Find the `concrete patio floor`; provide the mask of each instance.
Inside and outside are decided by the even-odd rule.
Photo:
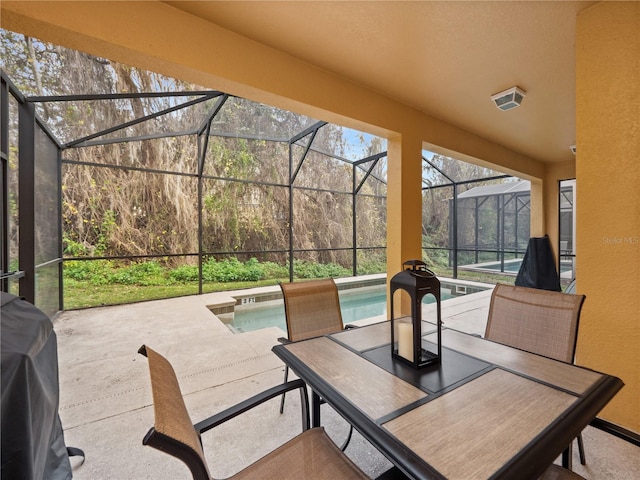
[[[148,345],[167,357],[174,365],[192,420],[196,422],[251,395],[282,382],[284,366],[270,350],[285,333],[275,327],[235,335],[207,307],[232,301],[232,292],[146,302],[136,304],[63,312],[53,321],[58,341],[60,380],[60,414],[67,444],[84,450],[86,458],[82,466],[73,458],[74,478],[80,480],[120,479],[168,479],[191,478],[187,468],[180,462],[156,450],[142,445],[142,439],[153,422],[152,403],[146,359],[136,352],[142,344]],[[205,434],[203,441],[212,475],[216,478],[228,477],[301,431],[299,397],[291,393],[287,398],[284,415],[279,414],[278,398]],[[637,447],[598,430],[589,427],[583,432],[588,465],[581,466],[574,448],[574,470],[588,479],[640,479],[640,453]],[[446,326],[473,333],[483,334],[488,311],[490,291],[486,291],[443,302],[443,318]],[[346,452],[369,476],[376,477],[392,465],[360,436],[356,433]],[[336,443],[341,443],[348,433],[348,425],[325,404],[322,414],[323,424]]]

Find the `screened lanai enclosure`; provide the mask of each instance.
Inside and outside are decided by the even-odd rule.
[[[3,90],[7,92],[9,123],[18,127],[8,131],[8,144],[17,146],[17,158],[8,152],[7,178],[8,206],[16,199],[16,211],[9,215],[8,265],[17,258],[20,271],[7,281],[19,280],[21,295],[32,296],[41,307],[54,312],[62,299],[60,267],[64,264],[65,281],[94,281],[116,265],[129,267],[112,273],[120,285],[136,285],[169,275],[174,284],[182,283],[181,294],[192,294],[210,291],[209,285],[226,280],[258,281],[272,268],[274,280],[293,277],[298,264],[302,275],[315,264],[333,265],[336,275],[358,275],[365,268],[382,269],[385,261],[385,142],[322,122],[218,92],[207,91],[171,93],[99,94],[24,98],[3,73]],[[346,135],[360,135],[361,151],[344,152]],[[35,235],[31,246],[21,232],[30,225]],[[33,205],[26,204],[24,192],[33,190]],[[58,125],[49,122],[58,117],[76,121]],[[35,279],[30,293],[23,285],[32,274]],[[33,271],[23,267],[33,255]],[[119,123],[105,126],[104,119],[116,119]]]
[[[356,276],[386,271],[386,140],[373,135],[81,53],[2,31],[2,271],[2,289],[25,297],[50,315],[61,309],[132,301],[167,297],[270,284],[302,278]],[[487,169],[423,151],[423,260],[439,274],[454,277],[474,274],[467,266],[492,261],[504,262],[522,256],[529,234],[529,205],[523,182]]]

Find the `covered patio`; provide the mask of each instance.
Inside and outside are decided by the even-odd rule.
[[[333,2],[1,2],[3,28],[140,67],[375,135],[387,140],[386,272],[397,272],[408,258],[421,258],[422,151],[449,155],[531,181],[530,236],[549,236],[556,254],[562,249],[559,212],[560,182],[574,178],[576,185],[575,271],[577,293],[585,294],[575,363],[619,377],[626,385],[599,415],[599,419],[637,444],[640,427],[639,327],[640,291],[639,159],[638,102],[640,95],[640,3],[631,2],[344,2],[338,10]],[[62,419],[68,444],[85,449],[88,461],[74,472],[77,479],[171,477],[184,475],[178,463],[139,445],[140,436],[152,422],[144,359],[135,353],[141,343],[153,344],[174,362],[195,418],[280,381],[283,367],[269,352],[280,331],[232,335],[209,316],[205,295],[61,314],[56,319],[59,344]],[[574,470],[588,478],[639,478],[638,447],[590,427],[585,433],[587,468],[573,460]],[[276,406],[248,420],[251,427],[235,427],[235,431],[256,429],[267,450],[279,439],[261,434],[284,422],[287,436],[297,427],[297,411],[282,422]],[[495,107],[490,95],[516,84],[528,93],[521,106],[509,113]],[[482,324],[470,326],[476,308],[462,309],[457,327],[450,312],[444,317],[456,328],[481,334]],[[362,463],[374,475],[384,470],[385,461],[360,443]],[[209,460],[226,474],[236,468],[229,454]],[[222,439],[236,452],[248,445],[224,429]],[[35,222],[32,218],[31,235],[23,238],[33,251]],[[333,420],[338,438],[346,430],[338,419]],[[25,273],[35,286],[35,268]],[[482,296],[480,310],[488,305]]]

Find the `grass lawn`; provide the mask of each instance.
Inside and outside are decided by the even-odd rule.
[[[70,310],[91,307],[123,304],[198,294],[198,286],[197,282],[168,285],[155,285],[149,286],[114,284],[102,285],[94,285],[89,283],[65,279],[64,286],[64,310]],[[207,283],[203,284],[203,293],[207,293],[219,291],[226,291],[278,284],[276,279],[260,281],[249,282]]]

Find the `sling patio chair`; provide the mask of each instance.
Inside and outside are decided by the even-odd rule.
[[[155,417],[154,425],[143,438],[143,444],[153,447],[179,459],[188,466],[194,480],[211,480],[201,440],[201,434],[287,391],[300,389],[303,424],[303,432],[286,443],[234,475],[230,479],[290,480],[312,479],[317,480],[354,479],[365,479],[369,478],[333,443],[322,428],[309,428],[308,397],[305,382],[296,380],[269,389],[194,425],[187,411],[174,369],[167,359],[144,344],[138,351],[148,359]]]
[[[284,301],[287,330],[287,338],[279,338],[280,343],[286,343],[304,340],[324,335],[340,332],[345,328],[342,318],[338,289],[333,279],[322,279],[292,283],[280,283]],[[347,447],[352,435],[353,428],[351,426],[348,436],[341,448],[343,450]],[[281,398],[280,413],[284,412],[285,394]],[[288,381],[289,367],[285,365],[284,382]]]
[[[506,345],[568,363],[574,363],[580,313],[586,296],[503,284],[497,284],[493,290],[484,338]],[[577,437],[581,465],[586,464],[582,434]]]
[[[585,480],[585,478],[572,471],[562,467],[554,464],[550,466],[538,480]]]

